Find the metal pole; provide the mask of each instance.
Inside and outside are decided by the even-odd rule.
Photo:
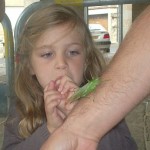
[[[119,5],[119,30],[118,28],[119,32],[119,43],[121,43],[123,38],[123,5]]]
[[[8,106],[9,108],[9,103],[10,101],[12,96],[14,96],[14,90],[13,86],[14,78],[14,49],[13,36],[11,23],[7,15],[5,14],[1,23],[2,23],[3,28],[4,32],[5,49],[5,54],[6,70],[6,84],[7,94]]]
[[[36,2],[32,4],[31,4],[27,7],[26,7],[19,17],[16,23],[14,31],[14,36],[15,48],[14,48],[16,53],[17,50],[19,41],[19,39],[20,33],[22,32],[22,28],[23,28],[25,23],[32,13],[39,8],[44,7],[42,6],[48,5],[46,4],[51,2],[48,0],[44,1]]]
[[[88,23],[88,7],[84,7],[84,19],[86,23],[87,25]]]
[[[83,6],[92,6],[107,5],[114,5],[129,4],[139,4],[146,3],[150,3],[150,0],[83,0]],[[79,1],[74,0],[67,2],[62,0],[61,3],[67,4],[65,3],[73,4],[77,4],[81,2]],[[58,1],[56,0],[39,0],[42,1],[47,1],[55,3]]]
[[[142,3],[140,4],[145,3],[150,3],[150,0],[84,0],[84,6],[89,6],[104,5],[114,5],[129,4],[137,4]]]

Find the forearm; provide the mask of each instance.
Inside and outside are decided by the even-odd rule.
[[[134,23],[131,29],[121,45],[116,56],[114,58],[110,65],[103,75],[102,78],[104,81],[102,85],[97,88],[97,90],[94,95],[86,99],[81,101],[70,115],[70,117],[66,121],[63,127],[72,132],[76,131],[75,132],[83,137],[95,140],[102,137],[105,133],[117,123],[145,97],[149,93],[150,87],[150,69],[149,65],[150,59],[150,46],[149,42],[150,36],[150,7],[148,7],[143,16]],[[96,130],[100,128],[102,130]],[[144,36],[146,38],[141,38]],[[92,100],[94,96],[94,101]]]
[[[148,7],[144,13],[139,19],[135,21],[131,29],[124,40],[115,56],[107,69],[101,77],[103,81],[101,85],[97,87],[97,90],[86,98],[80,101],[64,123],[45,144],[42,148],[42,150],[53,149],[58,146],[62,150],[92,150],[96,149],[96,142],[100,140],[102,136],[114,126],[130,111],[139,103],[141,102],[143,98],[149,94],[150,88],[150,69],[149,65],[150,61],[150,41],[149,43],[150,35],[150,7]],[[66,140],[67,140],[67,144],[64,144]]]

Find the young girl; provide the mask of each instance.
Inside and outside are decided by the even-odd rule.
[[[89,30],[81,16],[72,8],[60,5],[53,4],[40,9],[33,13],[26,23],[21,38],[18,53],[16,68],[16,78],[15,87],[16,97],[14,105],[11,106],[10,110],[10,114],[5,126],[3,149],[6,150],[38,150],[50,136],[52,132],[60,126],[73,108],[76,103],[68,103],[68,98],[75,92],[77,88],[85,84],[94,77],[99,77],[101,74],[105,64],[102,56],[98,50],[94,46]],[[136,146],[124,121],[122,121],[106,135],[104,137],[99,144],[97,150],[136,150]]]

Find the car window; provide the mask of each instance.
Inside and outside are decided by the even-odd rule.
[[[102,25],[98,24],[89,24],[89,29],[91,30],[95,30],[106,31],[106,30]]]

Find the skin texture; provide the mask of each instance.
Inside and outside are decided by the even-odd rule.
[[[81,41],[79,37],[79,33],[74,29],[69,34],[65,34],[69,31],[67,24],[63,25],[52,28],[46,30],[35,43],[35,47],[32,52],[30,60],[31,69],[30,72],[37,77],[40,84],[44,90],[44,99],[45,109],[47,121],[47,126],[50,133],[51,133],[62,124],[64,120],[73,108],[76,103],[66,104],[66,101],[81,84],[83,80],[83,73],[85,65],[85,61],[83,47]]]
[[[150,69],[149,65],[150,59],[150,47],[149,43],[150,35],[150,6],[148,6],[146,10],[141,15],[133,24],[130,30],[119,48],[119,49],[106,71],[103,74],[101,78],[104,80],[108,80],[110,82],[103,82],[97,89],[95,93],[90,95],[91,99],[92,99],[94,95],[94,101],[91,101],[90,98],[84,99],[77,104],[75,108],[71,113],[62,126],[57,130],[54,133],[45,143],[41,149],[42,150],[55,150],[53,149],[62,150],[95,150],[97,145],[97,141],[107,132],[123,118],[130,111],[138,104],[142,101],[144,97],[148,95],[150,91],[150,83],[149,85],[150,77]],[[96,130],[100,128],[102,130]]]

